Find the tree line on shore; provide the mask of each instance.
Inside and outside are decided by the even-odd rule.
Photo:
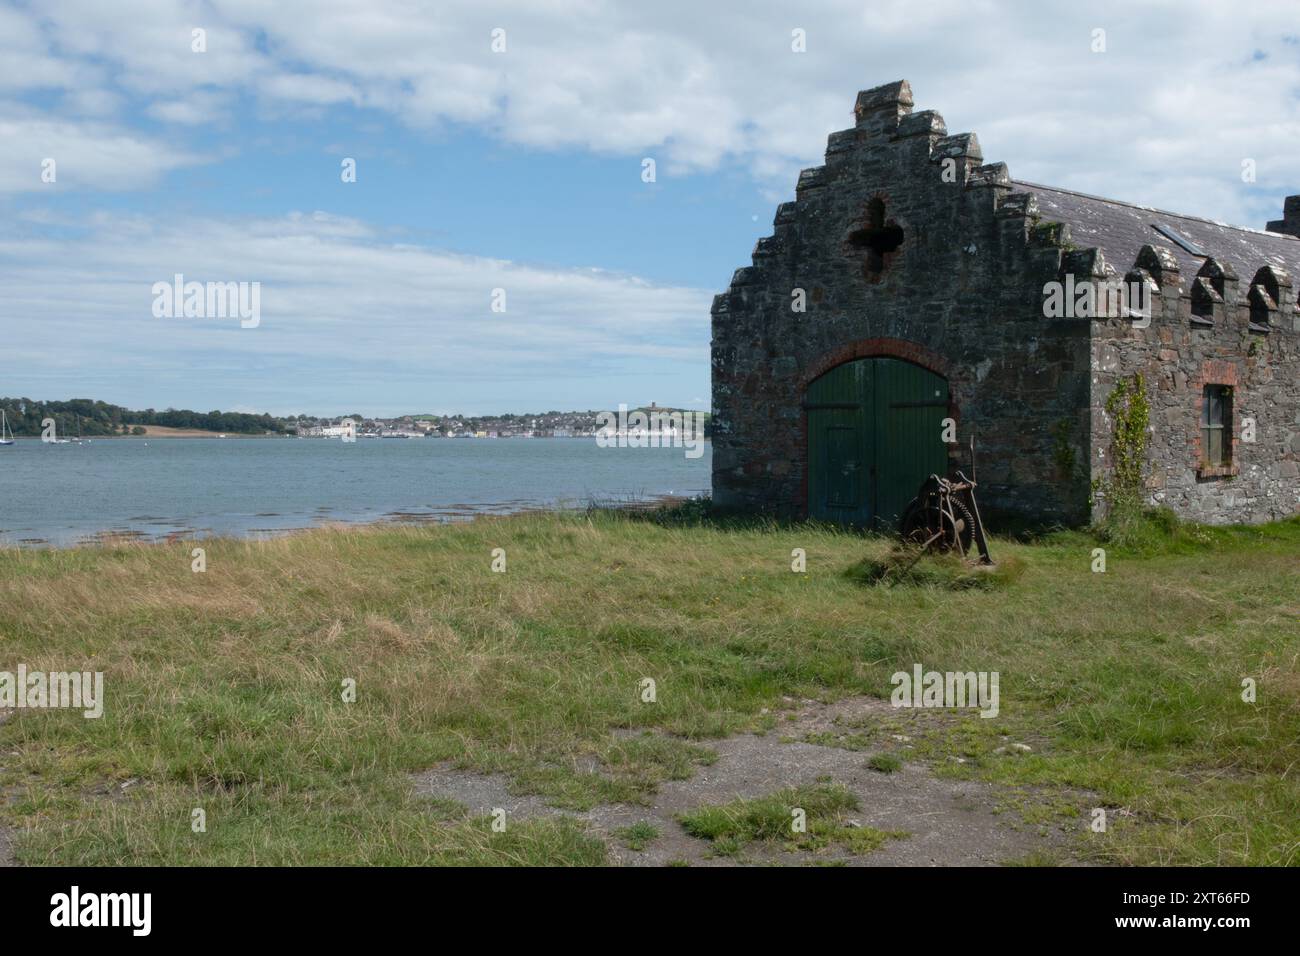
[[[175,409],[138,411],[96,400],[37,401],[26,398],[0,398],[0,408],[4,409],[8,426],[16,436],[40,437],[44,429],[42,421],[53,418],[58,436],[103,436],[143,434],[147,425],[238,434],[286,433],[289,429],[283,421],[267,414],[259,415],[215,410],[207,413]]]
[[[305,426],[336,423],[342,419],[301,415],[283,417],[216,410],[204,413],[181,409],[133,410],[97,400],[38,401],[27,398],[0,397],[0,408],[5,410],[7,423],[15,436],[41,437],[46,419],[54,419],[56,434],[61,437],[81,435],[85,437],[143,434],[148,425],[245,435],[292,434]],[[395,427],[429,423],[444,433],[487,431],[504,434],[537,431],[544,434],[555,432],[587,433],[598,427],[599,411],[573,412],[551,411],[537,414],[455,415],[411,415],[374,419],[356,412],[349,417],[358,424],[371,423]],[[652,406],[631,410],[668,414],[688,410]],[[704,417],[706,437],[712,432],[708,412],[698,413]]]

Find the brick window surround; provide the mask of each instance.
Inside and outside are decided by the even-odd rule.
[[[1199,378],[1191,383],[1191,393],[1197,403],[1194,429],[1189,444],[1192,455],[1192,464],[1198,479],[1211,479],[1237,476],[1240,472],[1238,453],[1239,438],[1236,426],[1238,411],[1242,407],[1238,381],[1237,366],[1231,361],[1211,360],[1201,363]],[[1201,415],[1200,403],[1204,401],[1204,387],[1217,385],[1231,388],[1231,421],[1225,423],[1225,448],[1229,450],[1227,464],[1207,464],[1204,458],[1205,451],[1202,446]]]

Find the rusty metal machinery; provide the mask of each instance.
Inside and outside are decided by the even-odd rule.
[[[905,543],[916,547],[921,551],[955,552],[964,559],[974,549],[978,550],[980,564],[992,564],[974,493],[976,483],[959,470],[954,481],[933,474],[922,483],[917,495],[904,511],[900,521],[900,535]]]

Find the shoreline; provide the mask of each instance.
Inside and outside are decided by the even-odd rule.
[[[376,530],[382,526],[411,527],[468,523],[482,519],[500,519],[543,514],[573,514],[592,509],[619,511],[648,511],[662,506],[682,503],[698,496],[673,493],[632,500],[588,501],[567,506],[564,499],[549,505],[510,508],[504,505],[450,506],[443,510],[427,512],[394,511],[372,518],[352,520],[337,518],[297,527],[252,529],[246,532],[209,532],[192,528],[156,534],[134,529],[106,529],[88,533],[71,542],[62,544],[43,538],[29,538],[12,541],[0,540],[0,551],[66,551],[134,546],[160,546],[196,542],[229,541],[251,542],[266,541],[325,530]]]
[[[70,438],[71,442],[87,443],[112,440],[183,439],[239,440],[252,439],[258,440],[297,439],[320,441],[339,441],[338,436],[302,436],[290,434],[266,434],[258,435],[237,433],[187,432],[149,433],[142,435],[93,435]],[[596,435],[550,436],[528,436],[514,435],[482,437],[465,435],[449,438],[442,436],[390,436],[359,434],[356,439],[397,441],[410,440],[444,440],[448,441],[471,440],[483,441],[504,440],[535,441],[570,440],[596,440]],[[38,436],[14,435],[15,442],[28,442],[51,445]],[[706,436],[699,440],[705,443],[711,443],[711,436]]]
[[[163,439],[210,439],[214,440],[296,438],[292,435],[258,435],[227,433],[189,432],[169,432],[167,433],[149,433],[142,435],[86,435],[75,437],[61,436],[60,443],[64,437],[73,443],[88,443],[104,441]],[[55,444],[37,436],[15,435],[13,441],[18,442],[41,444]]]

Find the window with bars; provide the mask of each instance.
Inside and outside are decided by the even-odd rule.
[[[1201,419],[1201,445],[1203,462],[1212,467],[1231,465],[1232,447],[1232,388],[1225,385],[1204,385]]]

